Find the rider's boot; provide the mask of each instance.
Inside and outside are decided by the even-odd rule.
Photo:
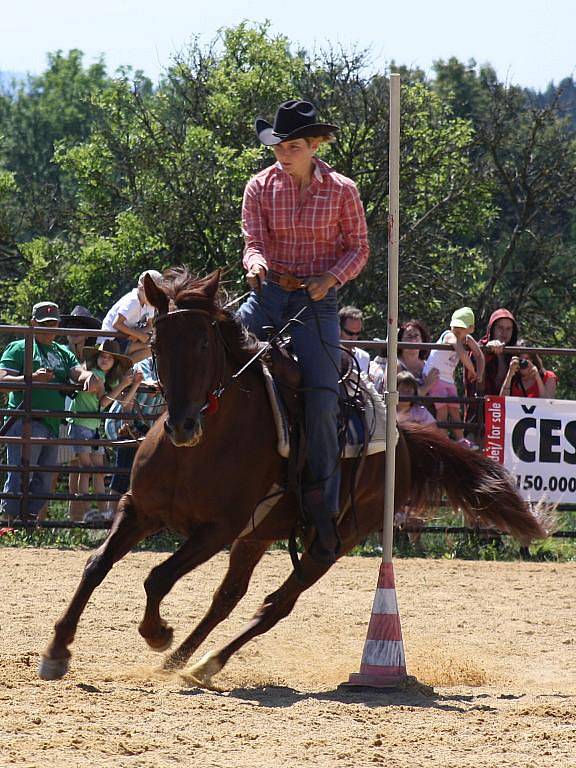
[[[331,565],[335,562],[340,551],[341,543],[337,527],[337,513],[329,510],[326,504],[322,488],[313,488],[304,493],[304,506],[307,514],[316,529],[316,535],[309,549],[310,556],[319,563]]]

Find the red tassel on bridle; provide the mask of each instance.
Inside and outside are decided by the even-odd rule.
[[[208,396],[206,408],[205,412],[207,416],[213,414],[218,411],[219,405],[219,395],[215,393],[210,393]]]

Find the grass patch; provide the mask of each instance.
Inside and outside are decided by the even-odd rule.
[[[460,534],[446,533],[437,534],[423,533],[419,538],[396,529],[393,549],[394,557],[402,558],[413,557],[498,561],[511,561],[528,558],[534,561],[567,562],[576,561],[576,540],[565,538],[553,538],[538,542],[529,547],[528,553],[520,551],[520,545],[509,536],[501,536],[494,532],[473,532]],[[65,549],[93,549],[100,545],[107,534],[107,529],[95,529],[34,528],[30,529],[17,529],[0,535],[0,547],[49,547]],[[135,547],[133,551],[149,551],[174,552],[182,543],[185,538],[169,531],[163,531],[144,540]],[[382,557],[380,534],[373,534],[355,548],[351,554],[366,557]],[[448,527],[462,525],[462,518],[450,509],[442,508],[434,518],[428,521],[429,525]],[[568,510],[560,513],[560,530],[576,530],[576,510]],[[68,508],[66,502],[53,502],[50,511],[50,520],[68,520]],[[287,542],[279,540],[270,549],[288,551]]]

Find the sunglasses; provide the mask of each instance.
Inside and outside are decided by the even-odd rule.
[[[359,338],[361,334],[361,332],[354,332],[349,330],[345,327],[341,327],[342,332],[346,334],[347,336]]]

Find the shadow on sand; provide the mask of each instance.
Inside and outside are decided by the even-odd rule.
[[[482,693],[475,695],[455,694],[449,695],[437,693],[432,687],[423,684],[414,678],[409,678],[407,682],[398,688],[377,689],[365,687],[350,687],[340,686],[332,690],[318,692],[300,691],[287,686],[276,685],[239,688],[228,690],[207,689],[194,686],[194,682],[190,679],[182,681],[193,687],[181,688],[179,695],[192,696],[202,694],[210,694],[232,700],[237,700],[253,706],[259,706],[272,709],[289,707],[307,700],[337,702],[343,704],[363,705],[370,708],[393,707],[409,707],[461,712],[468,711],[496,711],[496,708],[481,701],[490,698],[490,694]]]

